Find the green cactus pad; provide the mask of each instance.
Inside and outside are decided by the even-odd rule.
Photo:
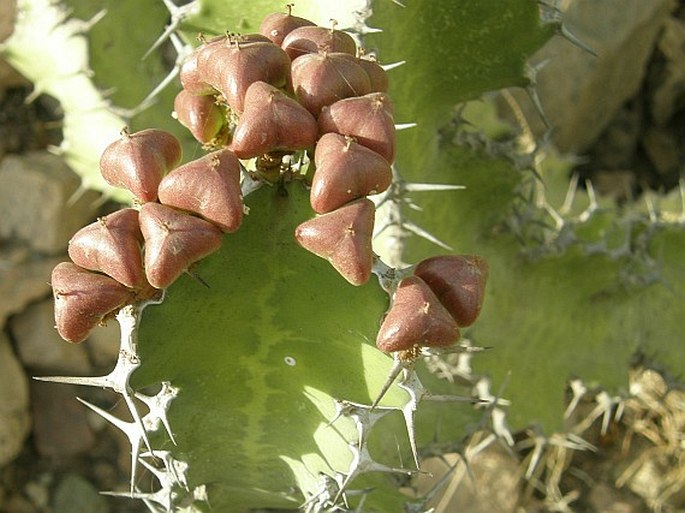
[[[411,221],[429,229],[432,234],[459,251],[484,255],[490,266],[490,277],[481,318],[467,333],[479,345],[492,346],[493,350],[474,361],[474,371],[493,376],[495,383],[507,383],[502,394],[512,402],[509,419],[513,427],[520,428],[537,421],[550,432],[561,427],[565,384],[572,377],[580,377],[587,383],[599,383],[615,392],[626,391],[629,361],[639,351],[676,374],[681,373],[685,363],[685,353],[679,340],[680,325],[685,314],[685,303],[678,297],[685,284],[685,271],[681,259],[685,246],[685,235],[678,225],[651,223],[656,232],[645,249],[657,265],[661,280],[650,285],[627,286],[626,277],[635,262],[628,256],[613,256],[609,253],[619,232],[625,237],[625,227],[633,219],[633,232],[651,226],[646,220],[638,222],[639,207],[623,216],[615,209],[599,211],[574,229],[581,242],[596,242],[609,238],[608,250],[589,255],[583,249],[583,244],[572,245],[560,254],[531,260],[505,224],[510,219],[515,186],[524,177],[504,159],[498,159],[446,142],[441,148],[441,160],[426,177],[428,181],[463,183],[468,190],[451,194],[415,196],[424,211],[410,214]],[[406,241],[406,259],[414,261],[435,253],[435,245],[414,236]],[[587,203],[587,195],[578,192],[575,212]]]
[[[460,0],[427,2],[407,1],[404,8],[393,2],[373,2],[373,14],[367,23],[384,31],[365,36],[365,44],[370,52],[377,50],[382,65],[405,61],[404,65],[390,71],[390,92],[395,108],[395,122],[400,123],[417,123],[418,127],[399,134],[397,164],[405,178],[423,180],[437,151],[437,130],[450,120],[456,104],[480,96],[485,92],[513,86],[525,86],[529,84],[525,68],[527,59],[555,33],[553,25],[541,25],[538,3],[528,0],[487,0],[483,1]]]
[[[307,191],[297,182],[286,189],[264,187],[246,198],[251,211],[239,232],[226,236],[221,251],[203,260],[193,271],[208,284],[208,288],[189,275],[183,276],[167,290],[163,303],[146,308],[139,333],[139,354],[143,364],[132,378],[136,388],[168,380],[181,391],[171,406],[169,420],[179,447],[165,446],[190,464],[189,484],[208,484],[211,507],[233,512],[247,506],[298,506],[297,502],[284,498],[293,485],[311,486],[320,473],[346,472],[352,456],[346,441],[356,439],[354,424],[344,417],[327,427],[335,415],[335,399],[371,404],[387,375],[392,360],[373,346],[381,316],[387,307],[387,294],[373,281],[361,287],[352,287],[324,261],[299,247],[292,236],[296,224],[311,216]],[[382,404],[402,405],[407,398],[398,388],[387,395]],[[407,438],[402,428],[389,440],[394,448],[397,438]]]

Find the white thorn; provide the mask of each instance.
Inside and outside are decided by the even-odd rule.
[[[679,223],[685,223],[685,179],[679,179],[679,193],[681,205],[681,213],[678,220]]]
[[[132,495],[134,492],[137,463],[140,452],[141,439],[143,438],[144,430],[135,422],[127,422],[115,417],[109,413],[83,399],[77,397],[77,400],[86,406],[118,428],[127,436],[131,445],[131,469],[130,490]]]
[[[407,63],[403,60],[397,62],[384,65],[381,66],[383,70],[388,71],[399,67]]]
[[[569,386],[573,395],[564,413],[563,418],[569,420],[570,416],[577,407],[580,401],[587,391],[587,389],[583,383],[580,379],[574,379],[570,381]]]
[[[395,380],[399,374],[411,364],[403,361],[395,353],[393,356],[393,364],[387,377],[376,398],[371,405],[371,409],[376,408]]]
[[[595,193],[594,188],[590,180],[586,180],[585,183],[588,196],[589,200],[589,204],[587,208],[579,215],[579,219],[582,223],[588,221],[591,216],[598,208],[598,204]]]
[[[146,58],[163,43],[166,39],[171,37],[176,31],[187,16],[191,15],[191,11],[197,7],[198,2],[195,1],[179,7],[169,0],[162,0],[169,11],[171,18],[170,22],[165,29],[143,56],[143,60]]]
[[[571,211],[576,192],[579,179],[578,173],[573,173],[571,177],[565,198],[563,203],[559,211],[562,214],[567,214]]]
[[[408,192],[423,192],[442,191],[463,190],[467,187],[462,185],[444,184],[417,183],[403,183],[403,189]]]
[[[150,418],[154,421],[160,421],[164,427],[170,439],[174,445],[177,445],[173,434],[171,430],[167,415],[171,402],[177,397],[179,390],[168,382],[163,382],[161,390],[153,396],[148,396],[140,393],[136,393],[135,397],[145,403],[149,409],[149,413],[142,419]]]
[[[404,372],[402,381],[397,385],[409,394],[410,400],[403,406],[402,411],[413,457],[416,469],[420,468],[416,438],[415,418],[418,404],[425,393],[425,389],[412,369]]]
[[[394,125],[396,131],[399,131],[409,129],[418,126],[418,124],[416,123],[399,123]]]
[[[406,221],[402,224],[402,228],[403,228],[421,237],[446,250],[451,251],[453,248],[414,223],[410,221]]]
[[[173,483],[180,486],[185,490],[189,492],[190,491],[187,479],[187,473],[190,466],[186,462],[173,458],[170,451],[162,450],[157,450],[153,453],[149,452],[141,453],[140,456],[144,458],[151,458],[161,460],[164,464],[165,468],[173,479]]]
[[[575,46],[582,50],[587,52],[594,57],[598,57],[597,52],[592,48],[581,40],[567,28],[565,24],[562,23],[560,27],[560,32],[561,36],[570,42]]]

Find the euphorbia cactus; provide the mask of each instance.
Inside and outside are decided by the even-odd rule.
[[[223,361],[226,370],[251,353],[243,343],[256,344],[257,364],[267,373],[290,367],[305,368],[307,380],[319,373],[298,346],[304,340],[312,355],[326,354],[320,365],[346,361],[346,369],[363,340],[338,344],[346,331],[359,330],[373,340],[380,326],[377,347],[388,353],[397,353],[395,361],[406,369],[405,381],[413,374],[412,365],[424,348],[453,346],[460,338],[456,321],[418,276],[401,278],[407,271],[385,266],[372,249],[375,205],[365,196],[384,192],[390,184],[396,145],[388,93],[372,93],[370,76],[352,55],[356,47],[349,34],[311,24],[284,36],[283,45],[293,63],[293,74],[268,56],[280,55],[280,46],[251,35],[217,37],[201,44],[188,58],[181,74],[186,97],[210,97],[207,103],[184,100],[181,118],[201,144],[217,140],[196,127],[206,126],[207,105],[226,105],[233,124],[226,122],[226,147],[178,167],[181,146],[172,134],[155,128],[132,133],[126,130],[103,151],[99,166],[108,183],[128,189],[141,205],[138,211],[128,207],[83,229],[71,242],[71,254],[90,271],[65,262],[59,266],[79,270],[73,281],[55,278],[55,297],[58,302],[73,293],[93,300],[70,309],[57,304],[56,314],[61,335],[73,342],[81,342],[96,323],[117,314],[122,326],[122,343],[144,361],[161,333],[145,334],[143,322],[174,326],[174,337],[163,336],[169,349],[180,343],[193,352],[211,354],[211,366]],[[350,490],[366,482],[360,475],[373,471],[412,473],[412,468],[396,468],[373,461],[366,444],[363,423],[337,422],[335,439],[319,448],[324,459],[319,463],[302,459],[316,439],[309,433],[288,464],[305,497],[327,507],[351,503]],[[217,421],[232,423],[241,410],[255,405],[219,379],[205,389],[207,369],[196,368],[191,379],[159,379],[143,370],[118,385],[126,391],[130,378],[148,384],[170,382],[177,403],[200,392],[212,402],[227,391],[232,397],[220,416],[195,398],[193,402],[204,410],[202,422],[183,414],[176,420],[165,411],[157,420],[167,426],[169,437],[183,447],[194,429]],[[332,421],[340,404],[352,404],[369,415],[384,416],[407,402],[386,390],[398,372],[389,373],[389,360],[374,352],[364,362],[383,370],[374,377],[379,381],[388,376],[386,385],[360,395],[342,379],[329,380],[323,388],[312,382],[282,389],[289,405],[307,390],[322,420]],[[274,321],[261,315],[256,320],[257,339],[219,341],[213,328],[198,340],[179,325],[173,298],[207,303],[200,311],[223,319],[216,326],[225,334],[239,331],[234,315],[243,305],[255,313],[264,308],[262,293],[283,279],[290,281],[288,293],[276,300],[275,311],[287,315],[289,329],[275,329]],[[265,491],[249,493],[248,486],[223,499],[216,468],[198,482],[193,470],[185,477],[195,490],[207,490],[212,504],[280,505],[275,496],[293,478],[281,474],[284,463],[275,458],[252,483]],[[332,323],[317,309],[342,296],[338,285],[324,285],[335,277],[334,269],[349,283],[360,287],[360,299],[347,302],[351,307],[359,301],[369,310],[343,330],[337,307]],[[131,426],[153,451],[155,422],[129,402],[135,420]],[[156,346],[155,357],[170,364],[154,367],[171,377],[177,364],[190,358],[179,346],[169,361]],[[141,309],[158,295],[154,289],[167,289],[157,311],[161,319],[148,321]],[[419,465],[413,414],[406,421],[414,463]],[[222,277],[216,276],[211,264],[197,263],[223,246],[228,247],[207,261],[225,262]],[[249,193],[246,225],[254,224],[252,238],[238,238],[250,228],[239,229],[243,220],[243,196]],[[411,280],[420,283],[432,300],[403,292]],[[335,73],[320,73],[318,65],[294,68],[312,55]],[[269,422],[271,446],[290,439],[278,434],[278,422]],[[107,281],[98,291],[81,290],[85,279]],[[380,327],[385,289],[390,293],[391,310]],[[286,352],[274,362],[263,352],[282,345]],[[337,484],[333,493],[318,497],[326,478]],[[202,449],[198,447],[188,452],[192,469]],[[332,268],[306,255],[305,249],[331,262]],[[247,458],[237,465],[249,474],[254,458]],[[401,344],[386,343],[386,332],[401,336]],[[390,500],[379,496],[369,504],[401,501],[401,494]],[[447,322],[449,334],[431,328],[434,323]],[[186,270],[209,288],[193,280],[178,280]],[[347,54],[329,53],[340,41]],[[306,475],[329,476],[306,484]],[[160,485],[170,501],[177,493]],[[229,294],[219,303],[214,303],[213,294]],[[146,404],[154,398],[132,393]],[[382,285],[368,282],[374,272]],[[234,460],[234,446],[223,457]],[[134,443],[133,473],[138,460]],[[238,244],[244,255],[234,257]],[[259,250],[265,240],[270,251]],[[419,397],[409,403],[413,412]],[[228,315],[214,311],[213,303]],[[185,324],[197,331],[195,321]],[[370,73],[379,74],[374,62]],[[275,263],[279,272],[268,272]]]
[[[404,67],[382,74],[373,58],[319,49],[319,43],[294,47],[317,52],[286,57],[277,48],[297,26],[309,26],[307,4],[297,7],[297,15],[265,15],[283,6],[253,2],[246,6],[199,0],[172,13],[174,39],[186,56],[178,60],[186,96],[177,101],[177,116],[199,142],[214,150],[239,152],[245,146],[241,187],[247,214],[240,220],[235,180],[222,178],[208,191],[189,176],[211,171],[212,157],[165,167],[157,201],[146,195],[140,216],[148,218],[145,261],[153,244],[160,251],[144,268],[163,272],[146,280],[166,290],[162,299],[146,288],[146,310],[128,305],[116,314],[123,327],[120,361],[109,376],[70,380],[113,388],[124,395],[134,419],[130,424],[108,417],[126,432],[133,444],[133,470],[144,464],[159,478],[161,489],[153,494],[135,490],[130,494],[166,508],[206,500],[214,510],[239,511],[249,507],[304,505],[306,511],[322,511],[332,507],[398,512],[408,500],[387,473],[411,474],[419,463],[419,448],[435,436],[428,400],[462,399],[436,395],[432,376],[417,377],[419,355],[470,349],[454,344],[461,330],[482,345],[495,345],[496,358],[479,360],[499,378],[510,369],[516,423],[553,417],[546,412],[570,372],[596,375],[616,363],[591,353],[590,345],[610,332],[625,334],[626,327],[601,299],[618,271],[617,263],[593,257],[603,280],[578,277],[584,260],[569,252],[563,259],[563,274],[554,262],[524,263],[518,245],[503,227],[514,225],[515,192],[525,181],[507,161],[454,146],[445,125],[452,119],[454,104],[502,86],[532,86],[525,73],[525,59],[551,35],[551,26],[539,24],[539,4],[526,0],[409,3],[404,9],[390,2],[374,2],[371,22],[385,29],[382,34],[365,34],[365,47],[378,49],[378,63],[407,60]],[[159,228],[183,221],[216,227],[217,217],[197,195],[185,195],[186,186],[200,194],[228,188],[230,222],[223,222],[221,248],[194,264],[205,249],[175,262],[169,272]],[[373,151],[373,178],[338,175],[348,157],[322,155],[328,140],[335,139],[341,151]],[[584,323],[576,323],[559,333],[548,325],[549,309],[586,311],[587,296],[601,303]],[[302,133],[274,132],[265,147],[255,143],[250,118],[270,128],[281,106]],[[442,438],[460,438],[471,412],[466,408],[440,409]],[[236,80],[240,50],[268,52],[269,70]],[[406,214],[416,192],[455,188],[440,183],[470,185],[455,201],[447,194],[425,195],[423,212]],[[677,316],[664,309],[643,324],[667,331]],[[485,255],[489,271],[478,256],[431,256],[444,240],[460,252]],[[118,298],[77,329],[79,337],[119,305]],[[330,78],[330,71],[349,73],[349,83],[318,86],[313,76]],[[218,78],[214,51],[230,57],[232,72]],[[387,167],[394,162],[394,180],[375,206],[366,196],[387,187]],[[180,39],[193,40],[200,29],[207,34],[197,51],[189,52]],[[669,229],[660,243],[676,249],[681,239]],[[482,390],[478,396],[493,412],[498,400]],[[9,54],[21,63],[22,44],[9,45]],[[394,136],[394,122],[419,124]],[[151,111],[170,113],[172,101],[160,102]],[[664,302],[664,295],[651,289],[642,296]],[[484,319],[466,330],[480,311],[485,295]],[[157,395],[142,394],[144,387],[162,384]],[[521,296],[533,299],[535,307],[521,309]],[[475,144],[478,134],[455,134]],[[117,138],[111,135],[89,158]],[[263,20],[262,36],[250,36]],[[500,418],[495,431],[506,439]],[[264,102],[250,100],[250,87]],[[308,135],[315,117],[318,135]],[[670,266],[669,278],[682,279]],[[635,345],[623,344],[621,356]],[[141,445],[154,451],[141,456]],[[483,290],[488,272],[492,283]],[[633,308],[639,299],[625,299]]]

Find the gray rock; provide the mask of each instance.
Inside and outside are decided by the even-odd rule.
[[[108,507],[105,498],[101,496],[92,484],[80,476],[73,474],[69,474],[59,483],[55,491],[53,506],[54,513],[108,513]]]
[[[103,369],[112,369],[115,365],[119,354],[120,342],[120,331],[118,322],[114,320],[109,320],[105,326],[100,326],[92,331],[87,341],[84,345],[89,352],[91,360],[96,367]]]
[[[668,19],[658,44],[660,50],[665,57],[665,67],[659,81],[655,86],[654,96],[652,102],[652,114],[657,125],[662,125],[668,122],[678,111],[681,106],[680,102],[685,92],[685,21],[673,17]]]
[[[14,27],[14,21],[17,9],[16,0],[3,0],[0,4],[0,42],[4,41],[13,33]],[[4,60],[0,53],[0,90],[28,82],[19,73]]]
[[[565,152],[584,152],[604,130],[625,101],[635,95],[643,80],[649,58],[655,47],[657,38],[668,17],[671,2],[667,0],[572,0],[565,14],[564,23],[577,38],[597,53],[597,58],[560,37],[554,37],[535,57],[536,62],[548,60],[547,65],[538,73],[537,88],[545,113],[554,129],[553,138],[559,149]]]
[[[592,511],[596,511],[604,513],[642,513],[648,511],[640,499],[625,489],[617,489],[606,484],[600,482],[591,487],[588,494],[588,501],[592,507]]]
[[[1,511],[9,513],[36,513],[37,511],[33,504],[29,500],[25,498],[19,493],[12,493],[7,499],[3,505],[3,509]]]
[[[10,315],[21,312],[29,303],[45,297],[51,293],[50,280],[51,272],[55,265],[67,257],[61,258],[24,259],[17,256],[18,252],[8,252],[0,251],[0,326],[5,324],[5,319]]]
[[[31,382],[33,421],[33,439],[37,451],[42,457],[56,458],[76,455],[87,451],[92,448],[95,442],[95,436],[88,420],[88,410],[76,398],[79,394],[79,386],[40,382]]]
[[[460,454],[448,453],[422,461],[421,468],[425,473],[417,476],[415,483],[417,495],[422,497],[438,486],[440,490],[429,504],[440,511],[467,511],[471,513],[516,513],[521,494],[519,462],[497,442],[494,442],[470,459],[468,472]],[[442,481],[446,475],[449,475],[447,484]]]
[[[5,333],[0,332],[0,467],[12,461],[19,453],[30,428],[28,381],[23,369],[14,354]]]
[[[64,162],[61,158],[44,151],[37,151],[21,156],[8,154],[0,163],[0,180],[3,185],[0,189],[0,238],[21,240],[27,243],[35,250],[48,254],[55,254],[65,251],[69,240],[77,230],[92,220],[95,215],[99,194],[90,190],[79,190],[81,180]]]
[[[49,487],[52,477],[50,474],[42,474],[27,482],[23,487],[24,495],[29,498],[31,502],[37,510],[42,511],[49,507],[50,495]]]
[[[25,311],[11,319],[9,324],[10,330],[16,342],[17,353],[23,364],[33,372],[43,375],[88,375],[91,370],[87,349],[82,345],[69,344],[61,338],[54,327],[54,317],[53,300],[49,299],[29,306]]]

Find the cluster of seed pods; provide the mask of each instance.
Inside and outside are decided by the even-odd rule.
[[[487,263],[481,257],[473,255],[446,255],[427,258],[414,267],[413,274],[402,279],[399,283],[393,297],[392,305],[384,319],[376,339],[377,347],[386,352],[400,352],[400,357],[413,358],[415,347],[445,347],[456,343],[460,336],[459,328],[470,326],[479,315],[483,302],[486,282],[489,274]]]
[[[168,132],[152,129],[131,134],[125,131],[101,156],[101,173],[110,184],[130,190],[141,207],[122,209],[78,231],[69,244],[70,261],[58,265],[52,273],[56,324],[60,335],[70,342],[82,342],[93,328],[124,306],[148,298],[170,285],[195,262],[219,249],[224,233],[236,232],[242,221],[244,208],[240,185],[242,162],[250,162],[258,179],[272,183],[292,175],[292,155],[310,160],[307,174],[298,177],[310,181],[310,204],[316,215],[295,228],[295,239],[303,248],[327,260],[351,285],[362,285],[370,279],[375,256],[371,247],[376,206],[367,196],[385,191],[391,185],[395,146],[395,129],[386,73],[378,63],[364,56],[349,33],[323,27],[289,13],[272,13],[263,20],[258,34],[225,35],[202,41],[182,65],[180,78],[183,88],[175,100],[174,115],[211,153],[181,166],[181,144]],[[459,328],[471,324],[480,311],[487,274],[486,262],[475,256],[449,256],[424,260],[398,286],[377,338],[377,347],[386,352],[411,352],[415,347],[452,345],[459,339]]]
[[[371,242],[376,206],[365,196],[385,191],[392,181],[391,166],[395,151],[394,121],[387,92],[388,80],[384,69],[373,60],[361,56],[354,39],[344,31],[323,27],[287,12],[268,15],[263,21],[258,34],[220,36],[203,42],[190,56],[181,69],[180,77],[184,88],[175,101],[176,117],[205,145],[227,145],[241,160],[257,158],[257,169],[268,179],[272,170],[281,168],[283,156],[298,151],[307,153],[315,170],[311,185],[311,206],[318,216],[296,228],[295,238],[304,248],[326,259],[352,284],[361,285],[369,280],[373,262]]]
[[[172,283],[195,262],[220,248],[223,233],[235,232],[243,220],[243,206],[240,184],[240,168],[238,158],[229,149],[218,150],[181,166],[181,145],[171,133],[149,128],[133,134],[123,131],[121,138],[106,147],[100,162],[101,173],[110,184],[128,189],[140,205],[139,209],[125,208],[100,219],[77,232],[69,242],[68,254],[72,261],[58,264],[52,274],[56,327],[65,340],[75,343],[83,341],[94,327],[104,321],[125,305],[148,299]]]

